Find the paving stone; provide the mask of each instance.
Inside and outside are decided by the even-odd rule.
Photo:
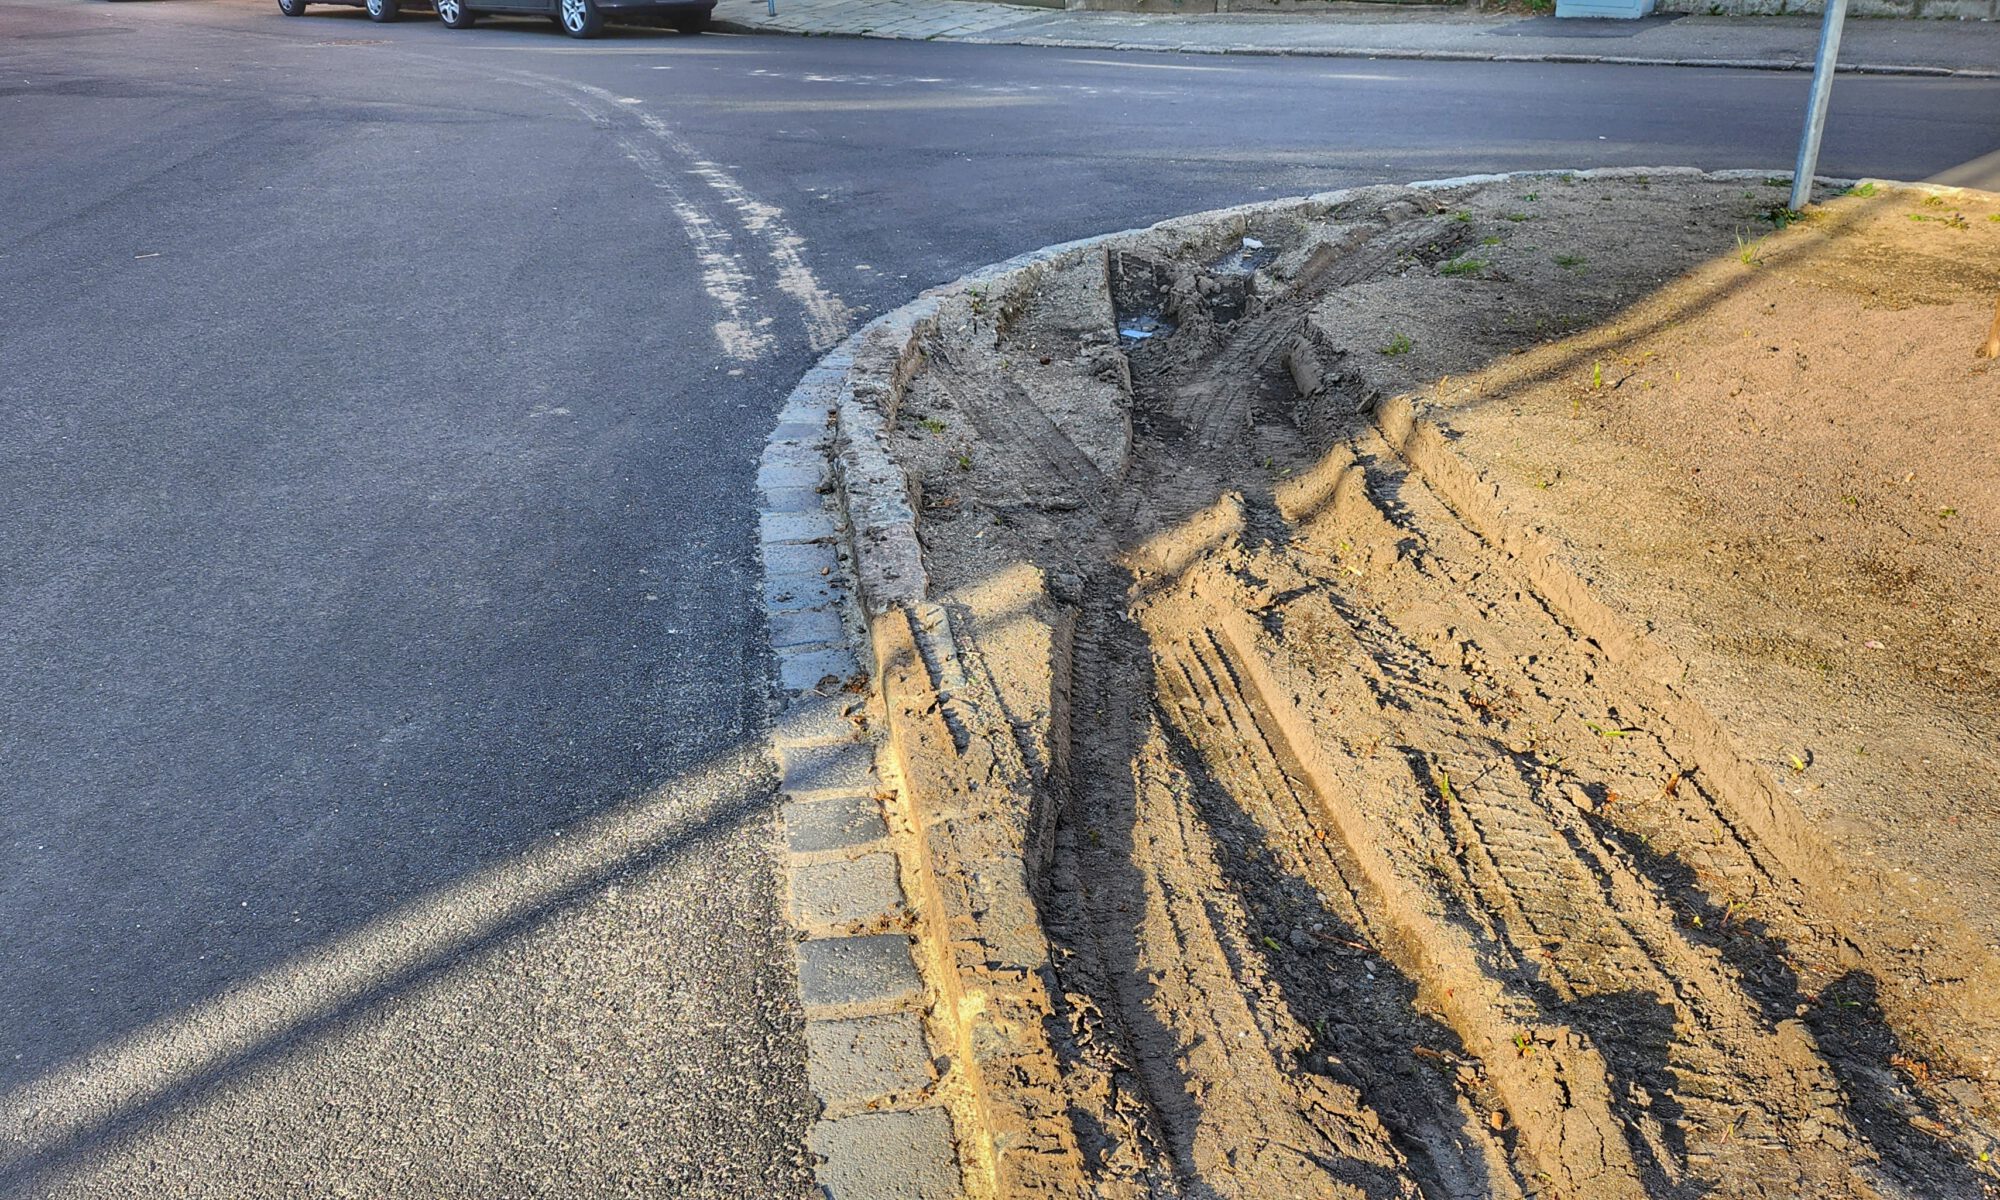
[[[772,644],[775,649],[842,643],[846,642],[846,630],[836,609],[829,607],[811,609],[775,611],[768,614]]]
[[[794,696],[785,703],[775,718],[774,738],[780,745],[813,742],[852,740],[863,725],[854,718],[865,710],[865,699],[860,695],[844,692],[826,695],[806,691]]]
[[[822,510],[793,513],[767,512],[760,515],[760,540],[765,543],[832,542],[838,531],[832,515]]]
[[[796,443],[821,447],[831,439],[825,423],[806,420],[782,420],[769,436],[770,441]]]
[[[765,489],[780,488],[818,488],[826,471],[825,464],[821,462],[811,465],[803,465],[784,463],[773,463],[760,465],[757,477],[758,486]]]
[[[831,542],[780,543],[765,542],[761,547],[766,573],[773,575],[826,575],[838,569],[839,559]]]
[[[838,437],[838,425],[833,416],[838,396],[837,389],[820,388],[804,399],[805,389],[795,391],[792,400],[777,414],[776,427],[770,437],[772,442],[783,441],[816,447],[821,456]]]
[[[763,510],[768,513],[799,513],[824,511],[824,497],[813,487],[775,487],[763,489]]]
[[[806,1032],[808,1077],[815,1092],[828,1104],[852,1104],[894,1095],[905,1095],[929,1087],[936,1078],[920,1018],[915,1013],[899,1012],[859,1018],[807,1021]]]
[[[849,927],[900,913],[903,903],[895,856],[879,851],[856,859],[793,866],[791,873],[791,911],[794,923],[809,927]]]
[[[826,466],[826,453],[824,448],[795,441],[774,441],[767,441],[760,459],[761,466],[767,468],[798,467],[811,470],[817,473],[824,473]]]
[[[807,1007],[872,1003],[888,1003],[912,998],[921,993],[921,982],[909,950],[907,939],[901,934],[881,934],[852,937],[817,939],[801,943],[798,951],[801,998]]]
[[[819,799],[787,802],[782,809],[787,848],[794,853],[806,854],[853,848],[873,843],[887,837],[888,832],[879,801],[871,794],[856,794]]]
[[[830,576],[810,575],[783,575],[767,574],[763,581],[763,596],[766,607],[771,610],[795,610],[827,606],[835,600],[838,593],[837,581]]]
[[[802,376],[793,394],[795,398],[802,394],[816,397],[823,411],[837,403],[840,387],[844,383],[848,369],[854,364],[851,352],[836,350],[825,356]]]
[[[942,1109],[929,1108],[910,1111],[862,1114],[816,1124],[809,1137],[810,1149],[823,1160],[817,1174],[830,1200],[953,1200],[962,1195],[949,1120]]]
[[[781,790],[794,796],[826,792],[874,792],[875,783],[873,747],[867,743],[851,741],[827,745],[784,746],[779,749],[782,768]]]
[[[865,675],[860,663],[851,648],[840,646],[835,648],[814,650],[784,649],[779,650],[779,681],[782,688],[789,692],[820,690],[830,676],[840,686]]]

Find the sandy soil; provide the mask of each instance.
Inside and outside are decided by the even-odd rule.
[[[1536,179],[1437,194],[1379,188],[1324,216],[1225,230],[1206,245],[1164,239],[1050,276],[1032,297],[973,301],[938,337],[897,414],[897,453],[920,485],[926,567],[976,670],[1006,705],[1005,728],[966,732],[1017,742],[1050,814],[1035,867],[1071,1118],[1102,1196],[1983,1196],[1995,1192],[2000,854],[1991,846],[2000,661],[1991,593],[2000,538],[1999,379],[1975,359],[2000,283],[2000,204],[1882,189],[1777,230],[1778,189],[1670,175],[1642,182]]]

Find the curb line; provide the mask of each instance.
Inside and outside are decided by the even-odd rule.
[[[837,390],[843,379],[843,351],[834,351],[807,373],[788,399],[766,443],[759,467],[762,592],[773,651],[772,687],[777,700],[772,740],[783,792],[781,857],[789,916],[799,934],[796,966],[804,1015],[808,1080],[822,1107],[808,1137],[818,1181],[834,1200],[954,1200],[964,1194],[952,1116],[940,1100],[941,1077],[926,1026],[930,995],[913,955],[903,870],[889,817],[864,695],[869,674],[853,650],[858,632],[842,529],[824,494]]]
[[[809,1069],[826,1109],[812,1139],[831,1200],[958,1196],[982,1197],[1079,1195],[1082,1160],[1066,1116],[1025,1082],[1045,1084],[1059,1073],[1043,1022],[1052,975],[1024,857],[1004,836],[1029,786],[994,759],[976,792],[924,765],[991,754],[957,736],[950,719],[978,685],[961,667],[949,615],[929,597],[910,479],[886,449],[898,405],[947,306],[974,290],[999,305],[1051,267],[1150,235],[1195,237],[1220,225],[1283,212],[1321,213],[1381,184],[1213,210],[1042,248],[969,273],[871,321],[807,372],[778,418],[763,459],[765,585],[781,704],[774,741],[784,769],[786,844],[793,918],[804,934],[799,968],[808,1017]],[[1429,192],[1522,179],[1690,178],[1724,182],[1792,180],[1790,171],[1630,167],[1469,175],[1403,185]],[[927,1165],[914,1175],[856,1171],[860,1117],[897,1114],[933,1123],[918,1141],[893,1146]],[[920,1087],[912,1015],[922,1008],[941,1055]],[[853,957],[848,992],[827,992],[827,957]],[[900,1058],[874,1048],[897,1013],[905,1036]],[[950,1154],[956,1130],[952,1191],[937,1190],[939,1153]],[[878,746],[865,731],[864,691],[883,720]],[[867,1095],[824,1085],[851,1073],[876,1089]],[[1914,191],[1949,193],[1960,189],[1873,181]],[[1821,188],[1842,189],[1862,181],[1815,177]],[[821,641],[800,641],[807,611]],[[845,1018],[877,1024],[833,1027]]]
[[[1815,64],[1810,57],[1747,59],[1613,55],[1558,52],[1533,53],[1353,47],[1287,47],[1243,43],[1158,45],[1108,39],[1033,36],[1007,37],[1001,29],[961,34],[943,33],[920,36],[882,30],[822,31],[788,29],[719,15],[711,19],[711,29],[736,34],[863,38],[1126,52],[1379,60],[1706,68],[1778,72],[1810,72]],[[2000,80],[2000,69],[1962,68],[1893,63],[1836,63],[1836,73],[1845,74]]]

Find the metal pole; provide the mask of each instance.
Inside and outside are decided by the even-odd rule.
[[[1796,163],[1789,207],[1794,210],[1803,210],[1810,201],[1812,181],[1815,173],[1847,6],[1847,0],[1825,0],[1822,28],[1813,75],[1810,100]]]

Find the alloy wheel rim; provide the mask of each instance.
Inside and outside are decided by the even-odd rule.
[[[457,20],[460,6],[453,0],[437,0],[437,11],[440,19],[446,22],[451,22]]]
[[[562,0],[562,16],[566,28],[573,30],[579,30],[584,26],[585,14],[584,0]]]

